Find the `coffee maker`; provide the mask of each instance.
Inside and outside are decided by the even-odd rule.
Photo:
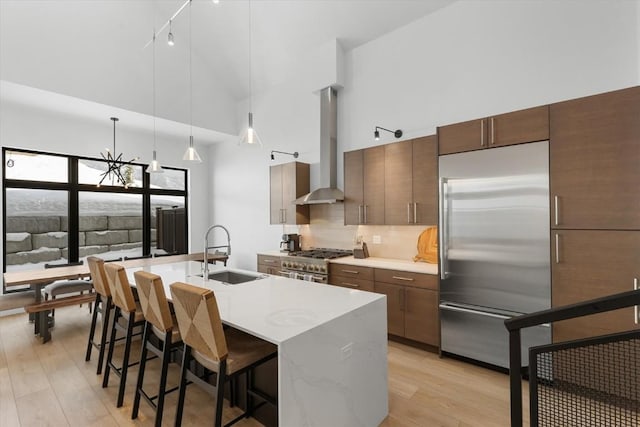
[[[280,248],[281,252],[291,252],[300,251],[300,236],[297,234],[282,234],[282,240],[280,244]]]

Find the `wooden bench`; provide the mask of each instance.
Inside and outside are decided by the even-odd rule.
[[[13,292],[11,293],[0,295],[0,311],[10,310],[20,308],[22,308],[35,302],[35,293],[32,289],[27,291]]]
[[[25,310],[27,313],[35,315],[34,325],[35,333],[40,335],[44,344],[51,339],[49,327],[50,316],[51,310],[74,305],[79,305],[85,303],[91,303],[95,301],[95,293],[88,293],[90,294],[85,294],[69,296],[27,305],[25,306]]]

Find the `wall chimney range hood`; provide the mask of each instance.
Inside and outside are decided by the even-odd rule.
[[[337,188],[337,93],[335,89],[331,87],[320,90],[320,187],[306,195],[295,200],[295,204],[299,205],[316,204],[324,204],[340,202],[344,200],[344,193]]]

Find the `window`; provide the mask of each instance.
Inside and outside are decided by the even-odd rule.
[[[123,164],[122,171],[128,182],[128,189],[105,181],[98,187],[102,173],[107,170],[104,160],[4,148],[3,153],[4,228],[4,271],[44,268],[45,263],[77,262],[93,254],[108,260],[152,255],[187,253],[187,170],[164,167],[165,173],[149,175],[144,172],[145,164]],[[163,221],[159,231],[158,214]]]

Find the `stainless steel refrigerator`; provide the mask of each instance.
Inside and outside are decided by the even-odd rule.
[[[502,367],[508,367],[508,335],[503,321],[512,316],[550,308],[549,181],[548,141],[439,156],[440,191],[440,296],[441,350]],[[532,345],[549,343],[551,339],[550,326],[522,330],[523,365],[528,364],[526,349]]]

